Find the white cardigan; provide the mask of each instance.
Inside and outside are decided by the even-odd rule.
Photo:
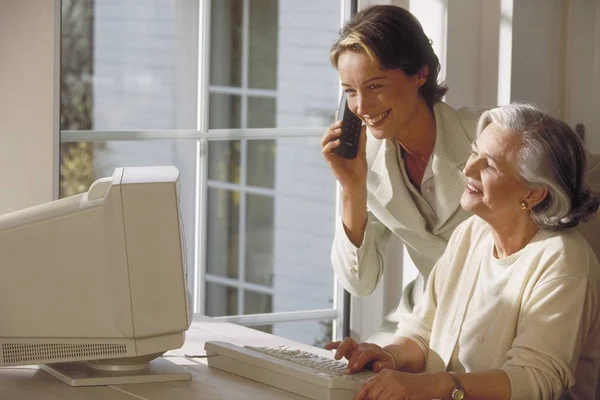
[[[439,261],[429,279],[423,299],[415,308],[412,314],[402,314],[396,335],[411,338],[426,352],[426,372],[436,372],[451,369],[469,372],[501,368],[508,374],[512,388],[512,399],[557,399],[570,388],[569,399],[594,399],[600,360],[600,318],[599,314],[600,266],[587,242],[573,228],[557,232],[540,230],[527,246],[499,269],[506,268],[506,279],[498,289],[481,292],[482,288],[491,288],[495,282],[481,281],[479,277],[492,266],[493,239],[488,225],[478,217],[471,217],[457,228],[449,243],[447,250]],[[486,301],[488,309],[477,309]]]

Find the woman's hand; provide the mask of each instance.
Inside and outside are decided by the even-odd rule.
[[[408,400],[428,400],[441,397],[436,393],[436,382],[434,376],[427,374],[413,374],[390,370],[384,370],[368,380],[354,398],[354,400]]]
[[[337,361],[343,357],[348,360],[348,365],[347,372],[350,374],[358,372],[369,365],[373,371],[378,372],[384,369],[390,369],[394,368],[394,360],[392,356],[378,345],[370,343],[356,343],[353,339],[348,337],[341,342],[331,342],[324,346],[327,350],[338,349],[334,357]]]
[[[340,145],[340,140],[342,121],[337,121],[329,126],[328,130],[322,136],[321,143],[322,153],[340,184],[343,190],[352,191],[366,187],[367,173],[368,171],[366,159],[366,126],[362,126],[359,141],[359,146],[357,156],[353,159],[346,159],[332,152],[337,147]]]

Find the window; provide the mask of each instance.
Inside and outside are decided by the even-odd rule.
[[[63,0],[61,75],[61,197],[84,192],[95,179],[112,174],[114,167],[144,165],[176,165],[180,172],[181,208],[187,247],[188,286],[194,297],[196,312],[236,322],[313,345],[325,342],[340,327],[342,311],[329,257],[334,230],[335,180],[319,152],[319,139],[326,126],[333,120],[339,87],[337,75],[329,63],[328,51],[339,30],[342,10],[340,1],[248,0],[155,0],[139,1],[103,0]]]

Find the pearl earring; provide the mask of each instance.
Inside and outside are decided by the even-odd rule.
[[[524,200],[520,202],[519,205],[522,210],[526,210],[528,207],[528,203]]]

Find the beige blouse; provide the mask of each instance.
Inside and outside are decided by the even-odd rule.
[[[368,194],[367,205],[369,213],[364,238],[360,247],[354,246],[347,237],[340,218],[338,217],[335,236],[331,254],[331,261],[338,278],[346,290],[356,296],[365,296],[373,293],[386,267],[386,248],[390,235],[395,235],[403,239],[411,258],[419,270],[421,279],[428,277],[435,263],[442,254],[455,227],[472,214],[460,208],[460,199],[467,183],[462,171],[471,151],[471,143],[475,138],[475,127],[483,108],[466,108],[454,109],[441,101],[434,106],[436,125],[436,143],[430,161],[434,184],[435,218],[428,220],[420,211],[402,174],[396,141],[391,139],[378,140],[368,134],[366,154],[369,170],[367,181]],[[408,294],[414,301],[420,293]]]

